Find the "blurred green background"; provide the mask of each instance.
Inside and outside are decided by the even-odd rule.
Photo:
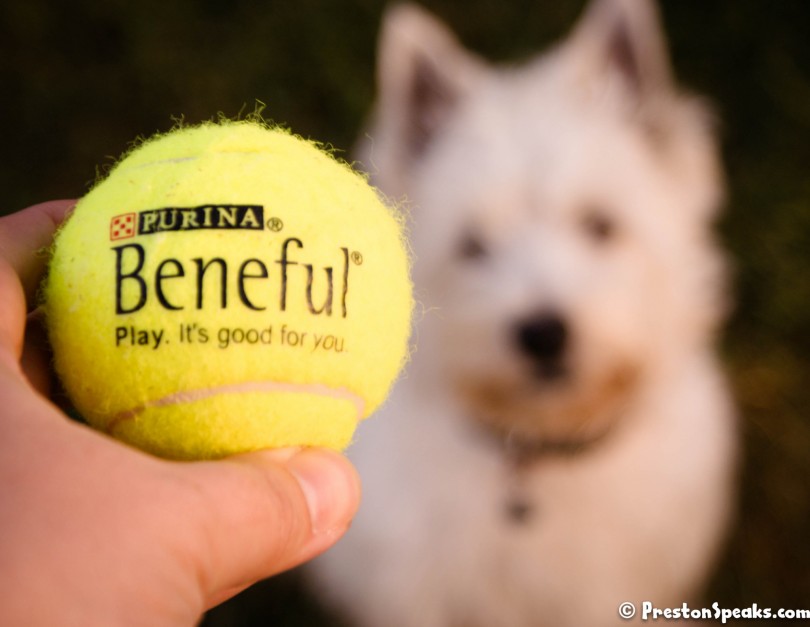
[[[0,5],[0,125],[2,129],[0,183],[4,192],[0,215],[46,199],[81,196],[95,176],[96,168],[110,163],[135,137],[170,128],[176,116],[193,123],[223,113],[230,116],[253,110],[257,99],[267,104],[266,116],[348,152],[373,98],[375,39],[385,2],[365,0],[275,2],[206,0],[108,1],[11,0]],[[685,85],[712,98],[719,114],[730,189],[728,209],[718,228],[735,262],[736,307],[722,344],[741,410],[745,452],[739,519],[707,598],[728,607],[810,607],[810,278],[810,116],[810,3],[805,0],[663,0],[662,9],[677,73]],[[585,0],[468,0],[464,3],[438,0],[423,3],[454,27],[467,45],[495,61],[520,60],[565,34]],[[293,575],[257,587],[209,614],[204,624],[213,627],[245,625],[334,625],[334,621],[316,609]]]

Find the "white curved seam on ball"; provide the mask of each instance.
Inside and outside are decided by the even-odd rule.
[[[192,156],[188,157],[180,157],[176,158],[144,163],[130,166],[126,168],[122,168],[122,171],[138,169],[159,165],[179,163],[197,160],[201,157],[198,156]],[[228,155],[232,154],[237,155],[248,155],[265,154],[263,151],[221,151],[209,154],[224,155]]]
[[[190,157],[180,157],[176,158],[144,163],[131,166],[126,168],[122,168],[122,171],[126,170],[130,170],[139,169],[156,165],[161,165],[173,163],[178,163],[197,160],[200,157],[196,156]]]
[[[266,382],[249,382],[173,393],[159,399],[147,402],[137,407],[117,413],[107,426],[106,431],[111,434],[120,423],[134,418],[148,409],[166,407],[199,401],[226,394],[235,394],[255,392],[264,393],[273,393],[277,392],[286,393],[308,394],[341,400],[347,400],[353,403],[357,412],[357,422],[361,421],[365,414],[365,399],[345,388],[332,388],[323,384],[301,384],[282,382],[264,381]]]

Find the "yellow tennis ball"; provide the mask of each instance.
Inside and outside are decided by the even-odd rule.
[[[46,312],[56,369],[73,404],[92,426],[155,454],[176,459],[212,458],[267,447],[315,445],[342,449],[350,442],[357,423],[380,406],[406,358],[412,305],[408,258],[400,223],[365,179],[312,143],[261,123],[242,121],[183,128],[149,140],[120,161],[79,203],[56,239],[44,291]]]

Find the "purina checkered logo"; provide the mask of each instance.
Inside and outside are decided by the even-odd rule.
[[[116,216],[112,218],[110,228],[110,240],[117,240],[130,238],[134,236],[136,232],[136,213],[128,213]]]
[[[260,230],[264,229],[264,209],[262,205],[204,205],[196,207],[170,207],[123,214],[112,217],[110,225],[110,241],[132,238],[137,235],[146,235],[160,232],[211,229],[239,229]]]

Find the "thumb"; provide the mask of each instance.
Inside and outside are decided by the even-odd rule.
[[[345,457],[333,451],[318,449],[288,449],[245,454],[220,461],[183,465],[198,489],[193,491],[201,498],[197,501],[200,545],[193,549],[202,589],[208,607],[216,604],[255,582],[295,566],[323,552],[338,540],[348,528],[359,504],[360,488],[357,473]]]

